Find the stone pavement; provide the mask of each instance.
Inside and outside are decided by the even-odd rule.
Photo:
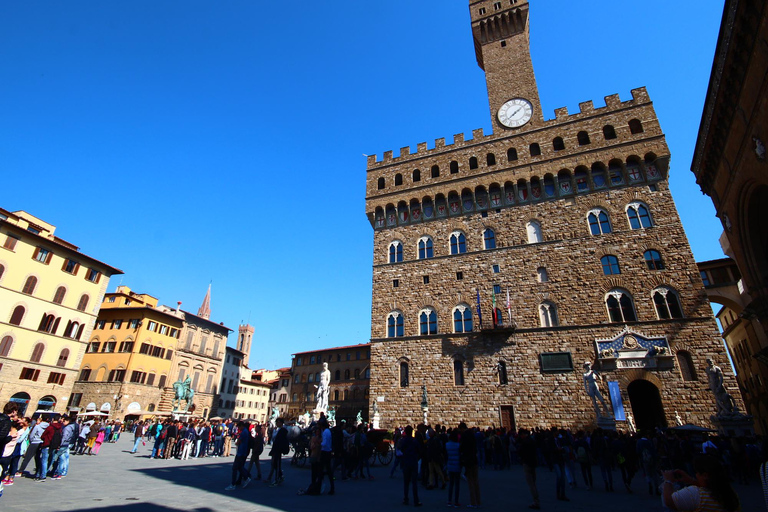
[[[125,436],[116,444],[105,444],[98,456],[77,456],[71,458],[69,477],[61,480],[36,483],[30,479],[18,478],[13,486],[6,488],[0,503],[1,512],[27,512],[31,510],[46,512],[85,510],[93,512],[253,512],[339,510],[361,510],[373,512],[411,509],[402,505],[402,479],[389,479],[389,468],[373,466],[374,481],[337,480],[335,496],[298,496],[297,491],[308,484],[310,473],[308,468],[294,468],[285,460],[285,484],[272,488],[256,480],[247,488],[229,492],[223,489],[230,483],[233,458],[205,458],[186,461],[149,459],[150,444],[135,455],[128,453],[132,446],[132,436]],[[555,512],[608,511],[634,512],[661,511],[660,499],[647,495],[647,487],[640,474],[635,477],[632,495],[616,485],[617,492],[607,493],[601,490],[588,491],[582,488],[567,491],[571,502],[556,501],[554,475],[545,468],[538,468],[537,475],[543,510]],[[480,470],[480,480],[483,509],[507,511],[526,510],[531,501],[520,466],[515,466],[511,471]],[[744,512],[763,512],[765,508],[757,482],[749,486],[737,486]],[[421,510],[446,510],[447,491],[421,489],[420,497],[424,505]],[[466,484],[462,481],[461,502],[466,506],[468,496]],[[262,461],[263,476],[269,472],[266,452]],[[601,482],[599,468],[593,468],[595,483]],[[613,477],[618,484],[621,476],[616,472]]]

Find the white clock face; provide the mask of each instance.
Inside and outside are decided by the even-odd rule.
[[[521,98],[514,98],[504,103],[499,110],[498,115],[499,122],[504,126],[510,128],[517,128],[523,126],[532,118],[533,106],[528,100]]]

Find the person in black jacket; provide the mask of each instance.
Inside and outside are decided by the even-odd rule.
[[[475,437],[475,431],[467,428],[465,423],[461,422],[459,426],[460,438],[460,458],[462,466],[465,468],[465,473],[467,480],[470,497],[470,507],[477,507],[481,505],[479,480],[478,469],[479,471],[477,452],[477,443]]]
[[[13,439],[10,434],[13,423],[17,418],[18,405],[13,402],[9,402],[3,407],[3,412],[0,416],[0,456],[1,456],[6,445]],[[4,468],[0,470],[0,495],[2,495],[2,480],[9,476],[4,474]]]
[[[285,421],[281,418],[276,419],[276,430],[273,435],[272,444],[272,448],[269,453],[272,459],[272,467],[270,472],[270,476],[274,474],[274,480],[271,486],[276,486],[283,481],[282,462],[283,455],[287,455],[290,450],[290,445],[288,439],[288,432],[283,426]]]
[[[404,433],[399,442],[398,448],[402,454],[401,461],[404,477],[404,497],[403,504],[408,506],[409,500],[409,485],[412,485],[414,506],[420,506],[423,504],[419,501],[418,494],[418,462],[420,458],[419,442],[413,435],[413,429],[410,425],[405,428]]]

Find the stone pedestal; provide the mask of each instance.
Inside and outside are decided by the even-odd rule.
[[[428,407],[422,406],[423,418],[423,423],[424,425],[428,425]]]
[[[754,436],[754,430],[753,417],[751,416],[738,413],[713,415],[710,419],[720,435],[727,436]]]
[[[597,426],[603,430],[616,431],[616,422],[614,418],[609,417],[599,416],[597,420]]]
[[[377,431],[380,427],[379,428],[380,419],[380,415],[378,412],[373,415],[372,424],[372,428]]]

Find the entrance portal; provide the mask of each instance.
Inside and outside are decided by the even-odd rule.
[[[639,379],[634,381],[628,385],[627,389],[637,429],[641,431],[653,429],[657,427],[666,428],[667,422],[658,388],[652,383],[646,380]]]
[[[509,431],[516,431],[516,425],[513,406],[500,406],[501,426]]]

